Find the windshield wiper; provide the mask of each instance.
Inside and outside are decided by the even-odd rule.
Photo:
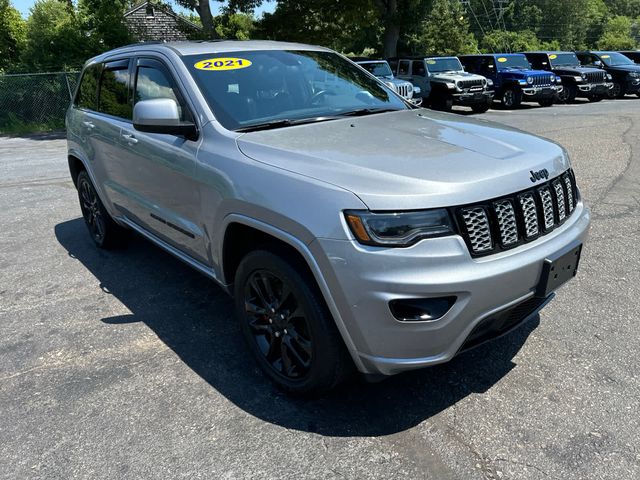
[[[362,108],[337,114],[339,116],[362,116],[366,115],[402,110],[395,108],[382,107],[380,108]]]
[[[243,132],[243,133],[255,131],[273,129],[305,124],[327,121],[336,119],[338,117],[332,116],[323,116],[319,117],[315,117],[295,119],[278,119],[246,126],[235,129],[236,132]]]

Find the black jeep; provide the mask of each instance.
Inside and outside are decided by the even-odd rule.
[[[602,51],[586,51],[584,52],[577,52],[577,55],[583,65],[591,66],[602,69],[608,73],[612,78],[613,86],[610,92],[610,98],[622,98],[627,94],[635,94],[640,96],[640,65],[635,64],[633,60],[626,56],[618,52]]]
[[[595,102],[607,97],[612,86],[610,79],[606,72],[601,69],[582,66],[576,54],[572,52],[557,52],[539,51],[537,52],[525,52],[526,56],[534,69],[551,71],[561,77],[563,88],[558,97],[560,101],[570,103],[577,97],[583,97]]]

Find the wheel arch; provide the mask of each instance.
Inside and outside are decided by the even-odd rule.
[[[317,287],[330,312],[350,355],[359,371],[365,371],[357,351],[319,266],[308,245],[289,233],[253,218],[237,214],[231,214],[226,217],[223,224],[220,249],[220,273],[221,279],[229,292],[233,291],[232,285],[237,268],[244,255],[258,248],[264,248],[278,254],[291,255],[296,264],[305,269]]]
[[[77,156],[73,154],[68,154],[68,164],[70,173],[74,186],[78,187],[77,186],[77,182],[78,176],[81,171],[88,171],[88,170],[84,162]]]

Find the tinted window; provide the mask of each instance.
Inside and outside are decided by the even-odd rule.
[[[426,72],[423,61],[413,61],[412,64],[412,69],[413,75],[421,76],[425,76]]]
[[[190,120],[190,117],[170,76],[163,70],[158,68],[147,66],[139,66],[137,73],[137,77],[135,91],[135,102],[161,98],[174,100],[177,104],[181,120]]]
[[[359,63],[360,65],[375,76],[380,77],[387,77],[392,76],[392,72],[390,67],[387,62],[362,62],[364,63]]]
[[[497,57],[498,64],[499,70],[518,69],[529,69],[530,67],[529,61],[527,59],[524,55],[508,55],[506,56],[501,56]]]
[[[600,58],[605,65],[610,66],[631,65],[635,63],[630,59],[624,55],[616,52],[605,52],[600,54]]]
[[[92,65],[85,70],[82,76],[75,103],[78,107],[92,110],[96,110],[97,98],[97,87],[98,81],[99,65]]]
[[[579,66],[580,63],[575,53],[566,53],[550,54],[549,59],[553,67],[558,67],[565,66],[572,67]]]
[[[131,119],[131,106],[128,100],[128,89],[129,75],[127,67],[120,67],[116,68],[105,68],[102,73],[100,82],[99,101],[98,111],[121,118],[127,119]]]
[[[409,70],[410,62],[406,60],[403,60],[399,62],[398,73],[398,75],[407,75],[409,74]]]
[[[428,68],[431,73],[443,72],[452,71],[459,71],[463,70],[462,66],[458,58],[454,57],[444,57],[440,58],[430,58],[426,60]]]

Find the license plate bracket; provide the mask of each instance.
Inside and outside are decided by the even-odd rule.
[[[546,297],[576,275],[582,249],[582,244],[581,244],[564,253],[560,253],[556,258],[547,258],[544,262],[541,276],[536,291],[536,296],[541,297]]]

